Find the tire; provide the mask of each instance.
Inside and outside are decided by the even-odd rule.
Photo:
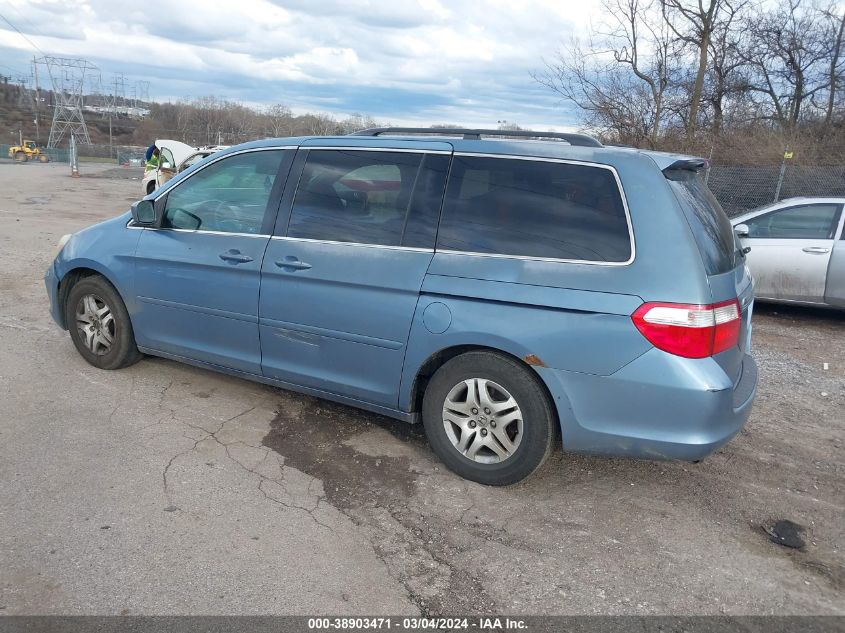
[[[107,280],[100,276],[84,277],[70,289],[65,306],[65,320],[72,340],[77,350],[87,362],[96,367],[107,370],[120,369],[133,364],[143,357],[137,348],[131,322],[125,306],[119,294]]]
[[[15,151],[14,157],[15,161],[20,162],[26,162],[28,161],[28,157],[26,153],[21,151],[17,151],[16,153]]]
[[[428,384],[423,400],[423,420],[428,440],[433,450],[449,469],[467,479],[486,485],[504,486],[519,482],[531,475],[544,463],[551,451],[556,434],[557,418],[548,397],[538,377],[515,360],[494,352],[478,351],[463,354],[452,359],[439,368]],[[473,385],[476,389],[474,400],[469,390]]]
[[[43,163],[47,163],[49,162],[49,158],[47,155],[43,154],[39,154],[38,158],[39,162]]]

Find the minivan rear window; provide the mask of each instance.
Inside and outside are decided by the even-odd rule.
[[[687,219],[705,266],[708,275],[717,275],[733,270],[736,265],[737,247],[732,226],[727,216],[707,186],[700,172],[686,169],[673,169],[664,171]]]
[[[624,263],[631,259],[632,246],[627,217],[619,186],[612,170],[602,167],[549,161],[456,155],[453,160],[437,241],[437,250],[596,262]]]

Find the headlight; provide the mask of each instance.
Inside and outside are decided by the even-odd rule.
[[[60,239],[57,246],[56,253],[57,257],[61,252],[64,247],[71,238],[73,234],[64,234]]]

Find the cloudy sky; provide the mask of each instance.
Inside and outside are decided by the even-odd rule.
[[[297,112],[318,110],[341,116],[358,111],[395,124],[455,123],[490,126],[503,119],[528,127],[565,130],[577,122],[571,110],[529,77],[563,42],[601,16],[595,0],[0,0],[0,15],[24,33],[25,38],[0,18],[0,75],[28,74],[33,55],[45,54],[86,58],[98,66],[104,83],[111,83],[114,73],[125,73],[128,87],[136,80],[150,81],[150,97],[157,101],[212,95],[256,105],[287,104]]]

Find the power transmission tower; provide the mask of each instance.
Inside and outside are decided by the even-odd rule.
[[[74,135],[77,143],[90,145],[91,143],[82,110],[86,73],[96,72],[98,68],[86,60],[79,59],[45,56],[34,62],[45,65],[51,80],[54,98],[54,107],[53,118],[47,148],[57,147],[66,135]]]
[[[29,78],[20,74],[16,79],[18,96],[17,105],[20,108],[29,105],[30,97],[28,86]]]
[[[149,102],[149,92],[150,82],[148,81],[139,80],[136,82],[137,88],[137,98],[139,102],[145,103]]]

